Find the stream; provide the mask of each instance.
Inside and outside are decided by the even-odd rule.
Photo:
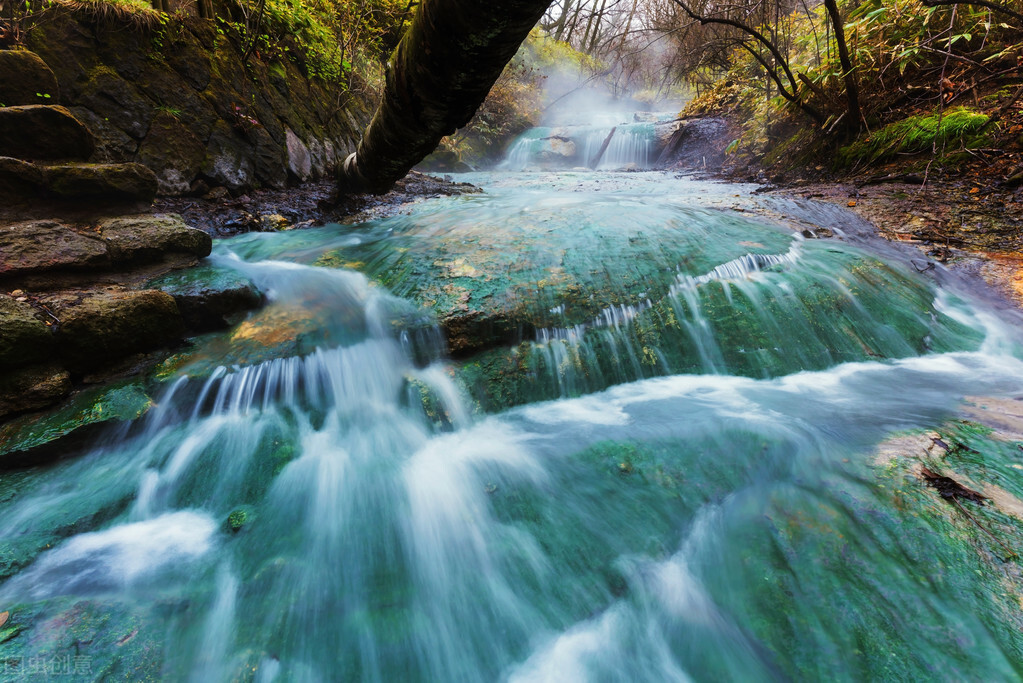
[[[0,552],[19,561],[0,586],[0,680],[27,680],[42,670],[59,680],[304,681],[527,681],[1012,680],[1023,676],[1019,573],[1001,548],[899,462],[877,456],[884,441],[944,426],[969,445],[962,468],[1016,496],[1023,495],[1023,451],[960,419],[964,397],[1017,397],[1023,384],[1019,320],[966,282],[910,251],[877,242],[855,217],[836,207],[761,195],[753,188],[661,173],[496,171],[468,176],[484,193],[424,200],[401,215],[358,225],[245,235],[217,242],[210,264],[248,278],[268,296],[268,306],[227,331],[200,337],[159,379],[162,387],[146,417],[55,465],[0,474]],[[476,305],[508,322],[492,344],[451,357],[438,318]],[[969,508],[1001,541],[1018,548],[1019,521],[989,506]]]

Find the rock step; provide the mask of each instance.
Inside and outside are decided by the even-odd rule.
[[[86,228],[77,228],[52,220],[26,221],[0,226],[0,280],[47,273],[73,271],[100,271],[127,266],[162,262],[170,256],[179,255],[201,258],[210,254],[212,240],[206,233],[189,227],[176,215],[141,215],[101,219],[92,223]]]
[[[43,165],[35,164],[9,157],[0,157],[0,203],[15,205],[29,203],[34,200],[49,199],[71,203],[78,202],[88,202],[91,207],[136,204],[150,204],[156,196],[157,180],[153,172],[143,165],[135,163],[109,164],[92,164],[78,163]]]
[[[179,339],[184,332],[182,317],[172,296],[159,290],[129,290],[119,287],[112,287],[105,290],[69,290],[33,297],[32,304],[18,301],[19,297],[0,295],[0,322],[4,331],[5,343],[0,349],[0,367],[8,371],[56,361],[71,372],[85,372],[133,354],[154,349]]]
[[[206,265],[175,271],[147,283],[148,288],[160,289],[171,295],[177,304],[186,325],[190,330],[202,331],[224,328],[243,312],[257,308],[264,303],[264,296],[251,281],[236,273]]]
[[[0,107],[0,156],[31,160],[76,160],[83,161],[89,159],[95,148],[95,139],[90,130],[67,109],[59,105],[32,105]]]
[[[38,104],[58,104],[60,99],[58,82],[52,71],[36,53],[26,50],[11,49],[13,50],[0,50],[0,107],[11,107]]]

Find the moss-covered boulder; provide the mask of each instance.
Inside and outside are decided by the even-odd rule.
[[[60,98],[59,87],[53,72],[36,53],[26,50],[0,50],[0,107],[8,107],[37,104],[57,104]]]
[[[139,142],[112,124],[105,118],[98,115],[86,107],[77,106],[69,108],[79,120],[88,127],[93,134],[96,144],[96,148],[90,160],[95,163],[111,163],[133,158],[138,150]]]
[[[259,307],[263,302],[263,296],[251,282],[236,273],[207,266],[180,270],[150,282],[146,286],[164,291],[174,297],[186,326],[193,330],[211,330],[225,327],[240,313]]]
[[[51,68],[62,86],[62,102],[92,130],[98,143],[92,162],[140,162],[155,171],[161,193],[172,195],[188,194],[198,181],[210,187],[223,186],[238,194],[259,187],[284,187],[289,179],[289,159],[292,178],[303,179],[327,176],[353,147],[371,114],[370,88],[354,88],[342,108],[338,107],[336,83],[310,77],[302,62],[307,56],[295,41],[285,48],[288,57],[277,61],[243,60],[246,45],[219,33],[213,22],[193,21],[174,12],[158,27],[132,22],[125,16],[99,15],[87,8],[64,8],[41,11],[25,41]],[[288,152],[288,130],[298,142]],[[298,153],[303,145],[308,150],[308,165]]]
[[[44,169],[45,180],[48,193],[59,199],[71,201],[89,200],[94,202],[136,204],[150,204],[157,194],[158,184],[155,174],[144,165],[133,163],[124,164],[70,164],[49,166]]]
[[[30,160],[87,160],[91,155],[95,147],[94,135],[67,109],[60,106],[36,105],[26,105],[0,108],[0,155]]]
[[[0,368],[13,368],[47,358],[53,348],[53,337],[49,329],[37,316],[36,310],[26,302],[20,301],[13,297],[0,294]]]
[[[99,222],[99,235],[105,244],[114,263],[145,263],[158,261],[168,254],[184,254],[200,257],[208,256],[212,247],[212,238],[205,232],[188,227],[177,215],[138,215],[104,219]]]
[[[170,295],[156,290],[127,291],[114,289],[110,291],[71,293],[62,293],[45,302],[61,322],[56,338],[59,356],[71,371],[84,371],[138,352],[147,351],[178,340],[183,332],[183,323],[176,304]]]
[[[38,221],[27,221],[0,226],[0,241],[3,245],[0,255],[0,278],[7,278],[53,270],[85,270],[106,268],[110,263],[107,248],[101,240],[81,234],[58,222],[42,220]]]
[[[55,363],[44,363],[26,367],[7,370],[0,375],[0,418],[12,414],[45,408],[55,403],[69,394],[72,389],[69,372]]]

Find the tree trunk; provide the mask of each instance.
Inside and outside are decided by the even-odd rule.
[[[544,13],[551,0],[504,0],[494,3],[477,0],[424,0],[417,8],[411,25],[389,60],[383,97],[355,153],[346,159],[338,176],[339,189],[343,192],[385,193],[416,164],[435,149],[441,138],[468,123],[519,46]]]
[[[565,6],[556,24],[554,35],[555,40],[562,41],[569,14],[571,13],[573,0],[565,0]]]
[[[847,125],[853,133],[860,131],[862,119],[856,75],[854,71],[844,33],[844,22],[835,0],[823,0],[833,28],[840,62],[842,67],[846,93],[848,114]]]

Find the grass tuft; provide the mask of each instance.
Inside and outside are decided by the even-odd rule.
[[[965,107],[958,107],[941,112],[937,111],[931,114],[914,116],[889,124],[865,138],[852,143],[839,150],[838,159],[842,165],[850,166],[863,163],[868,164],[884,161],[900,154],[913,154],[953,145],[956,149],[974,147],[982,140],[982,130],[991,118],[987,115],[975,112]]]

